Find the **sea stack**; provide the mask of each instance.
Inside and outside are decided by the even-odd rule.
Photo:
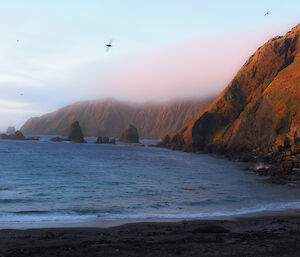
[[[70,141],[80,143],[86,143],[86,142],[83,135],[80,125],[78,121],[76,121],[71,124],[69,132],[68,141]]]
[[[139,140],[138,131],[136,127],[130,124],[128,125],[127,125],[119,140],[120,142],[133,143],[139,143]]]
[[[16,131],[15,132],[15,127],[11,126],[7,128],[6,134],[10,135],[15,133]]]

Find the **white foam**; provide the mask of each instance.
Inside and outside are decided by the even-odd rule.
[[[97,219],[97,215],[87,215],[65,214],[52,213],[46,214],[23,214],[5,213],[1,213],[0,216],[0,223],[37,223],[58,222],[64,222],[85,221],[93,220]]]
[[[156,213],[146,214],[148,213],[140,214],[119,214],[105,213],[97,215],[95,214],[79,215],[75,213],[47,213],[37,214],[35,213],[31,214],[23,213],[19,214],[15,213],[6,213],[4,212],[0,213],[0,224],[8,224],[29,223],[27,224],[42,223],[68,223],[102,221],[130,220],[149,220],[162,219],[166,220],[179,219],[195,219],[199,218],[222,217],[228,217],[232,216],[250,214],[268,211],[279,211],[291,209],[300,209],[300,201],[295,202],[281,203],[271,203],[263,206],[259,206],[251,208],[243,208],[239,210],[231,211],[219,211],[207,213]]]
[[[245,208],[235,211],[220,211],[208,213],[186,213],[164,214],[105,214],[100,216],[100,218],[107,220],[130,219],[194,219],[198,218],[221,217],[226,217],[240,215],[250,214],[268,211],[281,211],[291,209],[296,209],[300,208],[300,201],[296,201],[298,202],[280,203],[281,204],[275,203],[271,203],[264,206],[257,207],[251,208]]]

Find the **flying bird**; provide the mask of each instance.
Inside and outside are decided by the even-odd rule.
[[[265,16],[270,14],[270,12],[267,12],[263,15]]]
[[[111,39],[107,45],[106,43],[106,51],[107,53],[112,46],[112,41]]]

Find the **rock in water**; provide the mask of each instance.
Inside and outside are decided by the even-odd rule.
[[[80,125],[78,121],[76,121],[71,124],[68,139],[70,141],[80,143],[86,143],[86,141],[84,139],[82,131]]]
[[[57,137],[53,137],[55,138],[51,138],[50,141],[55,142],[59,142],[68,141],[68,140],[63,138]]]
[[[15,131],[15,127],[11,126],[9,128],[8,126],[6,133],[9,135],[13,134],[17,131]]]
[[[109,137],[105,136],[103,139],[103,143],[105,144],[109,144]]]
[[[169,145],[170,143],[170,137],[168,134],[164,136],[162,140],[162,143],[165,145]]]
[[[13,140],[38,140],[41,138],[37,137],[31,137],[27,138],[23,135],[21,131],[17,131],[13,134],[8,135],[6,134],[2,134],[0,135],[0,139],[3,139],[6,140],[4,139],[8,140],[6,139]]]
[[[9,136],[6,134],[1,134],[0,137],[1,140],[4,140],[9,139]]]
[[[114,137],[109,140],[109,144],[115,144],[116,141]]]
[[[122,135],[119,140],[120,142],[135,143],[139,143],[139,138],[137,128],[130,124],[128,125],[127,125]]]
[[[107,136],[103,137],[103,138],[100,136],[98,136],[96,142],[94,143],[99,144],[115,144],[115,139],[114,137],[110,138]]]
[[[17,140],[26,140],[26,139],[22,133],[21,131],[16,131],[14,135],[10,135],[10,139]]]
[[[103,143],[103,140],[101,136],[98,136],[96,142],[94,143],[99,144]]]

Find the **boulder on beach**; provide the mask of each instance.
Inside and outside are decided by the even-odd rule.
[[[124,131],[119,139],[120,142],[133,143],[139,143],[139,140],[138,131],[136,127],[130,124],[128,125],[127,125]]]
[[[80,143],[86,143],[86,142],[83,135],[80,125],[78,121],[76,121],[71,124],[69,132],[68,141],[70,141]]]
[[[7,128],[6,133],[9,135],[13,134],[17,131],[15,131],[15,127],[11,126]]]

